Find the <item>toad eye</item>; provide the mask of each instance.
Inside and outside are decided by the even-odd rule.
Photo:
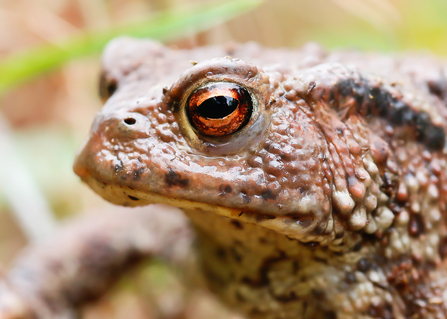
[[[240,85],[228,82],[221,82],[207,85],[198,89],[192,93],[187,102],[186,109],[187,115],[190,123],[196,130],[204,135],[216,137],[229,135],[243,128],[249,122],[253,108],[253,102],[250,93]]]

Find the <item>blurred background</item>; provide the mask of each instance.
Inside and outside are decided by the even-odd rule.
[[[23,82],[5,87],[0,96],[0,265],[7,269],[16,254],[36,236],[20,222],[20,210],[37,219],[35,225],[44,229],[51,226],[39,224],[39,216],[57,220],[82,212],[93,213],[115,208],[105,202],[83,185],[73,173],[71,167],[76,151],[86,137],[94,115],[102,107],[97,95],[100,49],[91,54],[83,54],[60,67]],[[192,32],[174,40],[166,41],[169,45],[182,48],[233,41],[241,42],[256,41],[268,47],[297,47],[309,41],[316,41],[328,49],[345,48],[391,52],[398,52],[407,50],[427,51],[440,55],[447,55],[447,0],[268,0],[255,8],[206,31]],[[2,61],[41,46],[57,47],[60,43],[88,32],[112,29],[120,25],[149,20],[160,11],[218,3],[214,1],[188,0],[0,0],[0,83],[8,80],[1,67]],[[84,318],[210,318],[229,318],[228,313],[202,290],[184,302],[185,292],[173,270],[160,263],[152,263],[124,280],[115,291],[98,303],[84,311]],[[26,59],[29,67],[34,62],[31,50]]]

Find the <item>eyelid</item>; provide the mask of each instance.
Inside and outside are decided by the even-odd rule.
[[[228,89],[218,88],[216,88],[211,92],[203,94],[200,95],[198,101],[197,99],[197,104],[198,106],[202,104],[204,101],[213,97],[220,96],[229,96],[237,100],[238,98],[238,94],[234,90]],[[193,94],[196,92],[197,92],[196,90]]]

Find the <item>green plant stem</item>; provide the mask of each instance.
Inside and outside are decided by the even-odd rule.
[[[222,2],[217,5],[183,8],[157,14],[151,20],[117,27],[108,30],[87,32],[83,34],[70,38],[55,45],[45,45],[9,56],[0,61],[0,95],[15,86],[40,74],[57,67],[73,59],[101,51],[108,41],[119,35],[128,35],[138,37],[148,37],[161,40],[177,38],[193,32],[203,31],[254,8],[260,4],[261,0],[235,0]]]

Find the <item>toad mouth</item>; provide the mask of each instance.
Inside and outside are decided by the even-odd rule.
[[[243,222],[256,225],[270,229],[276,232],[305,243],[313,242],[317,242],[322,245],[330,245],[334,240],[333,236],[326,235],[322,236],[310,235],[317,223],[314,219],[307,217],[300,219],[290,216],[276,216],[239,208],[233,208],[215,205],[178,198],[165,196],[154,192],[143,191],[139,191],[126,186],[115,184],[110,184],[100,181],[90,174],[80,168],[76,168],[76,173],[81,176],[82,180],[104,199],[114,204],[129,207],[144,206],[152,204],[165,204],[177,207],[183,210],[187,213],[196,211],[210,213],[233,219]]]

